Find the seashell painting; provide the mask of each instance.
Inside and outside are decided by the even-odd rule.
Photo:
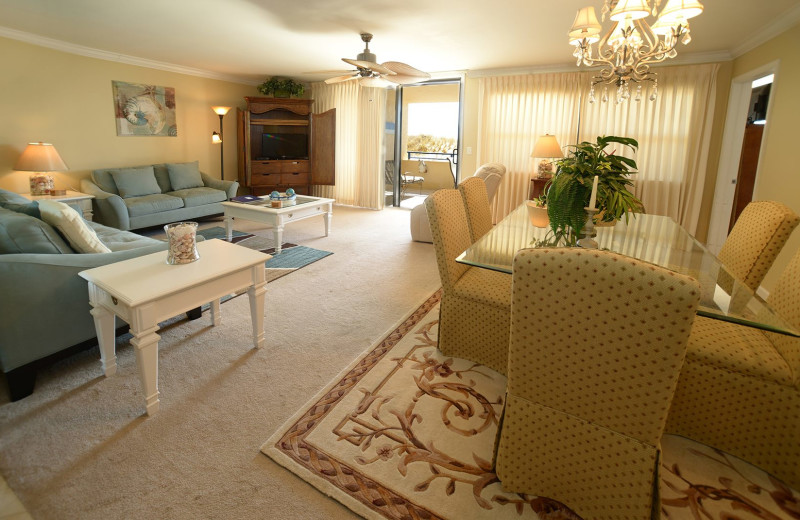
[[[112,81],[112,86],[114,98],[117,135],[122,136],[177,136],[177,130],[175,110],[175,88],[129,83],[118,81]]]

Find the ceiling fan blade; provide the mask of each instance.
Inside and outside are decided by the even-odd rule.
[[[358,72],[356,71],[345,75],[329,78],[324,81],[327,84],[332,84],[347,81],[358,78]]]
[[[392,85],[383,78],[376,76],[370,77],[362,77],[359,82],[362,87],[386,88]]]
[[[359,60],[354,60],[346,58],[342,58],[343,61],[361,69],[367,69],[371,70],[380,74],[385,74],[390,75],[395,73],[393,71],[379,64],[367,61]]]
[[[393,71],[395,75],[386,77],[387,80],[399,84],[407,84],[420,82],[431,78],[430,74],[426,73],[407,64],[399,62],[386,62],[381,65]]]

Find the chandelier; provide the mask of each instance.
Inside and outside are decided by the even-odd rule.
[[[593,76],[589,99],[590,103],[595,102],[595,84],[613,85],[617,87],[616,99],[617,103],[631,98],[631,83],[637,84],[634,100],[639,102],[642,97],[642,87],[645,82],[652,82],[652,88],[649,99],[655,100],[657,96],[657,78],[655,73],[650,71],[650,64],[658,63],[677,55],[676,47],[679,43],[688,44],[691,40],[688,20],[702,13],[704,6],[697,0],[668,0],[652,26],[645,19],[656,15],[662,0],[605,0],[601,13],[604,22],[607,13],[612,24],[609,30],[601,37],[602,27],[597,19],[594,7],[585,7],[579,10],[569,34],[569,42],[576,47],[573,54],[577,59],[577,66],[602,67],[597,76]],[[603,88],[603,102],[608,100],[607,88]]]

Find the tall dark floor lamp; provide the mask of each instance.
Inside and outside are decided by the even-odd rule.
[[[223,106],[213,106],[212,109],[219,117],[220,124],[219,129],[219,133],[215,132],[212,133],[212,143],[220,144],[220,157],[221,165],[220,169],[221,179],[224,180],[224,156],[223,149],[224,151],[223,140],[223,117],[227,114],[231,107]]]

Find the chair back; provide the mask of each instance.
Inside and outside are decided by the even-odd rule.
[[[488,232],[492,227],[492,217],[485,183],[480,177],[470,177],[461,182],[458,187],[460,193],[465,207],[472,244]]]
[[[502,179],[506,172],[506,167],[500,163],[487,163],[480,166],[473,176],[483,179],[486,185],[487,195],[489,202],[491,203],[496,193]]]
[[[430,225],[441,281],[445,291],[450,291],[465,272],[469,269],[468,265],[457,263],[454,259],[471,245],[471,236],[469,230],[465,208],[460,192],[456,189],[439,189],[425,199],[425,204]]]
[[[660,508],[657,494],[660,441],[686,352],[688,338],[700,297],[700,285],[692,278],[611,252],[573,248],[519,250],[513,261],[511,318],[506,407],[496,456],[496,473],[506,491],[546,496],[566,504],[583,519],[648,518]]]
[[[688,337],[700,296],[700,285],[690,277],[612,252],[577,248],[522,249],[513,259],[512,312],[508,391],[651,444],[656,444],[660,438],[685,354]]]
[[[753,290],[757,290],[764,277],[795,227],[800,223],[800,217],[782,203],[773,201],[755,201],[748,204],[742,212],[719,252],[718,258],[733,275]]]

